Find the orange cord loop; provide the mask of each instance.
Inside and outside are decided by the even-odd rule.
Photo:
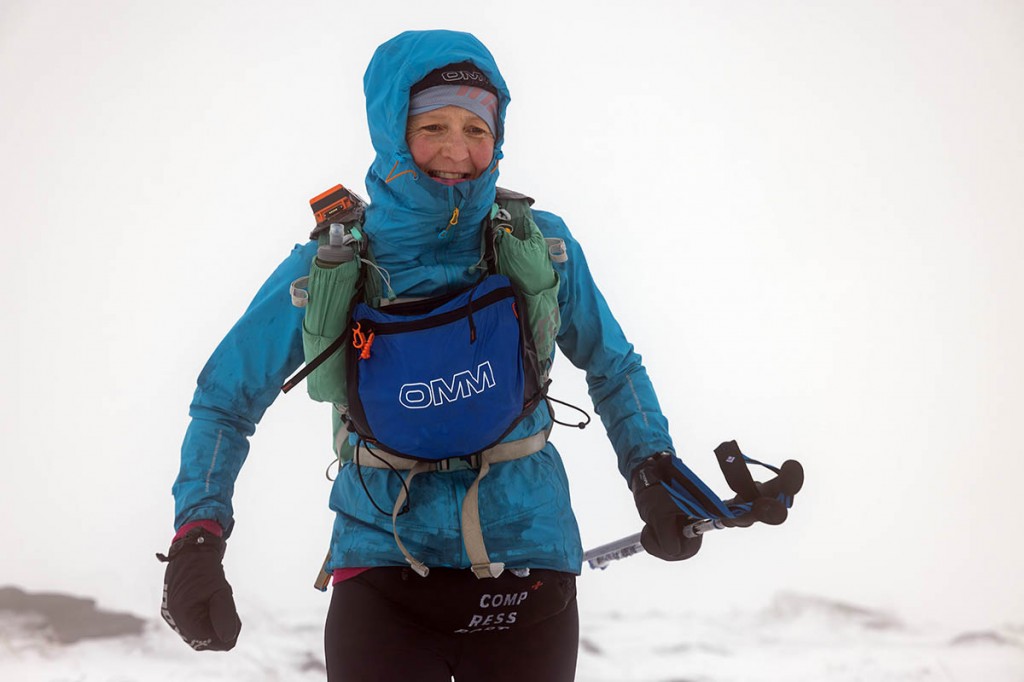
[[[367,336],[361,331],[361,323],[357,323],[356,327],[353,330],[353,339],[352,344],[354,348],[361,349],[360,359],[370,359],[370,350],[376,334],[371,330]]]

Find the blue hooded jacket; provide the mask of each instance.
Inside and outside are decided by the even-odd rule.
[[[398,296],[430,296],[469,286],[478,277],[470,270],[480,257],[480,227],[494,200],[509,91],[489,51],[471,34],[446,31],[406,32],[378,47],[364,77],[369,127],[376,156],[365,179],[371,201],[364,226],[378,264],[390,273],[392,287]],[[229,331],[200,374],[182,450],[181,468],[173,490],[176,502],[175,528],[197,520],[216,520],[229,536],[233,525],[232,495],[234,482],[247,455],[250,435],[286,379],[302,364],[302,310],[291,305],[289,283],[307,274],[316,252],[316,242],[299,245],[268,279],[238,322]],[[673,449],[666,423],[645,370],[592,279],[582,250],[559,216],[534,209],[533,216],[545,236],[564,239],[569,260],[555,265],[559,278],[560,331],[556,340],[562,353],[586,374],[591,398],[609,436],[624,478],[651,453]],[[544,568],[579,573],[583,554],[563,464],[550,441],[538,454],[493,466],[479,488],[480,523],[491,560],[513,568]],[[468,59],[486,74],[499,93],[499,125],[492,164],[478,178],[451,186],[438,183],[418,170],[404,142],[410,87],[436,68]],[[401,488],[401,479],[390,471],[346,464],[341,467],[330,494],[330,507],[336,514],[328,569],[407,564],[394,541],[391,516],[377,511],[368,496],[389,511]],[[398,518],[398,531],[409,552],[429,566],[470,567],[461,535],[461,504],[477,472],[460,470],[422,474],[415,479],[411,510]],[[549,427],[551,418],[543,405],[510,432],[508,440],[521,439]]]

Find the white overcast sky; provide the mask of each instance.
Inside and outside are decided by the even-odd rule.
[[[151,556],[169,541],[173,507],[170,492],[196,375],[209,354],[275,265],[311,228],[307,199],[340,181],[359,190],[370,159],[361,77],[375,46],[404,29],[469,29],[491,48],[513,93],[501,181],[563,216],[584,246],[596,278],[651,373],[682,457],[724,496],[712,448],[733,437],[754,458],[802,460],[808,480],[787,525],[709,535],[697,560],[672,565],[637,556],[580,581],[582,608],[718,609],[766,601],[778,588],[835,596],[930,621],[986,626],[1024,614],[1021,486],[1024,480],[1024,324],[1024,6],[1016,2],[745,2],[244,2],[2,1],[0,8],[0,355],[5,365],[0,403],[0,583],[94,595],[105,605],[155,613],[162,570]],[[236,527],[226,566],[243,612],[326,609],[326,600],[309,587],[327,544],[331,520],[323,471],[330,459],[329,409],[293,394],[276,402],[260,426],[236,491]],[[584,432],[557,431],[587,547],[636,531],[640,525],[599,424]],[[588,405],[582,375],[561,359],[552,395]]]

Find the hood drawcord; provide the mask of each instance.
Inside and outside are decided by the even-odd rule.
[[[414,169],[410,168],[402,171],[396,174],[395,173],[401,162],[397,160],[385,180],[385,184],[388,184],[397,178],[407,174],[412,174],[414,179],[418,179],[418,175]]]

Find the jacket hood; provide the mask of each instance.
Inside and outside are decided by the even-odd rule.
[[[404,32],[378,47],[365,73],[364,82],[370,136],[376,154],[365,180],[370,199],[365,225],[377,263],[390,273],[392,289],[399,295],[431,295],[470,283],[476,277],[468,270],[480,255],[480,224],[493,205],[504,136],[504,118],[511,96],[489,50],[470,33],[441,30]],[[499,101],[494,155],[488,168],[478,178],[453,185],[440,184],[418,170],[405,140],[410,89],[437,67],[468,60],[482,71],[498,91]]]

